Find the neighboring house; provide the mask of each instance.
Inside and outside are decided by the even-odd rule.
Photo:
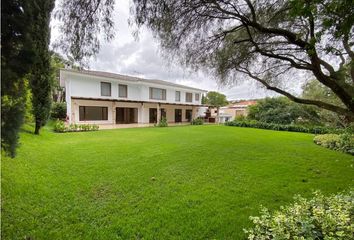
[[[227,117],[225,119],[226,121],[230,120],[234,120],[236,117],[241,116],[247,116],[248,113],[247,110],[249,106],[254,105],[258,102],[254,100],[246,100],[248,101],[244,101],[234,102],[232,103],[227,106],[221,107],[220,113],[221,117],[222,115]]]
[[[202,94],[207,92],[203,90],[160,80],[151,80],[105,72],[84,70],[60,69],[60,86],[65,87],[68,123],[122,124],[137,123],[142,124],[159,122],[162,117],[166,117],[167,121],[171,123],[188,122],[197,116],[197,109],[201,104]]]

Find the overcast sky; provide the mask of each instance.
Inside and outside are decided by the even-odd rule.
[[[122,0],[116,2],[114,17],[116,36],[110,43],[101,42],[101,48],[100,52],[95,58],[90,61],[90,69],[110,72],[152,79],[159,79],[208,90],[218,91],[224,93],[229,100],[262,98],[262,97],[275,95],[274,93],[264,89],[253,81],[235,86],[231,87],[222,87],[217,85],[215,79],[203,73],[192,73],[177,64],[170,64],[163,58],[157,41],[153,38],[151,33],[146,29],[139,30],[139,40],[135,39],[132,34],[134,30],[128,23],[130,1]],[[54,22],[52,22],[52,43],[59,34]]]

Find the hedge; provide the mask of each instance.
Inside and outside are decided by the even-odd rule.
[[[247,121],[241,121],[233,120],[235,121],[226,122],[225,125],[228,126],[247,127],[252,128],[256,128],[274,130],[281,131],[300,132],[318,134],[336,133],[338,134],[343,133],[347,131],[349,131],[349,129],[340,129],[332,128],[321,126],[307,126],[291,124],[291,125],[278,124],[261,122],[253,120]]]

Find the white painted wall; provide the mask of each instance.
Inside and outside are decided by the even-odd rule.
[[[65,79],[66,96],[69,98],[72,97],[93,98],[112,99],[120,99],[136,101],[155,102],[160,102],[184,104],[197,105],[201,105],[201,96],[203,92],[197,90],[179,87],[175,87],[167,85],[152,83],[142,82],[138,82],[93,76],[88,74],[84,74],[72,72],[68,72],[62,71],[60,77]],[[166,89],[166,100],[154,100],[149,98],[149,87],[154,87],[159,88]],[[101,96],[101,82],[111,82],[111,96]],[[124,84],[128,86],[128,98],[118,98],[118,84]],[[193,94],[193,101],[190,103],[185,101],[186,92],[189,92]],[[180,102],[175,102],[175,94],[176,90],[181,92],[181,97]],[[195,101],[195,93],[199,93],[200,96],[199,101]]]

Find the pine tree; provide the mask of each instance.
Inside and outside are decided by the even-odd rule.
[[[50,19],[50,14],[54,6],[54,0],[37,0],[33,7],[34,18],[33,21],[32,35],[34,39],[35,59],[30,78],[30,82],[32,93],[33,112],[35,120],[35,134],[39,134],[40,128],[45,125],[49,117],[50,113],[52,99],[51,95],[53,82],[51,78],[52,76],[51,72],[49,47],[50,37],[50,29],[49,25]]]

